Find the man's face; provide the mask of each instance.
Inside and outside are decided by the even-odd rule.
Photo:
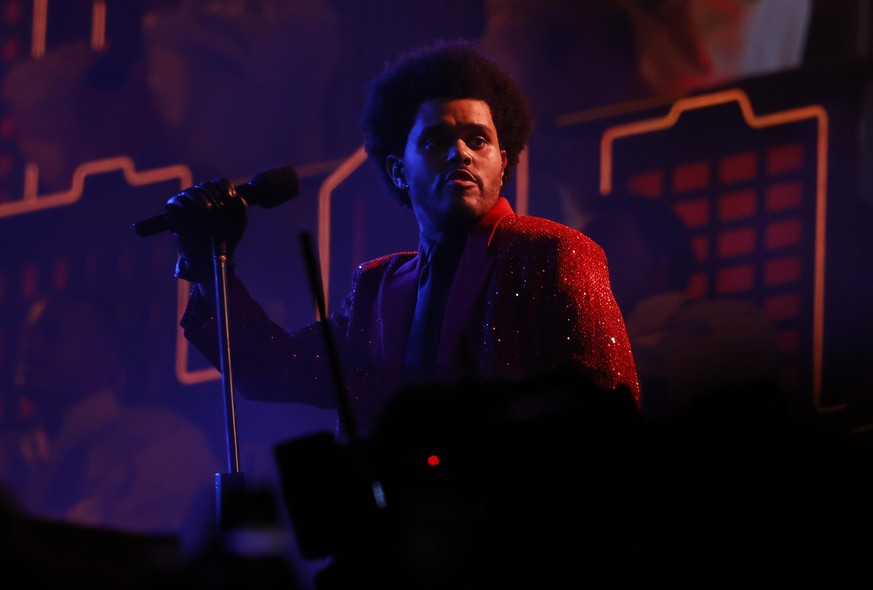
[[[439,239],[447,234],[466,230],[493,207],[498,199],[506,163],[506,152],[499,147],[497,132],[488,106],[484,101],[475,99],[434,99],[422,103],[410,133],[402,156],[390,155],[386,162],[388,172],[399,187],[408,186],[410,200],[422,234],[431,239]]]

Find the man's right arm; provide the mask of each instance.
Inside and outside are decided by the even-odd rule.
[[[243,397],[251,400],[301,403],[325,408],[334,406],[334,394],[318,324],[310,325],[293,334],[273,322],[236,276],[233,261],[233,253],[247,226],[248,205],[227,179],[215,179],[189,188],[170,198],[166,204],[166,213],[179,253],[175,275],[193,285],[186,310],[180,322],[185,336],[219,370],[221,363],[214,285],[213,250],[216,237],[224,244],[228,266],[227,270],[230,350],[235,383]]]
[[[241,395],[247,399],[259,401],[302,403],[322,408],[335,408],[335,393],[320,325],[314,322],[292,333],[273,322],[238,278],[232,278],[228,285],[229,332],[233,375]],[[192,288],[187,307],[180,321],[185,338],[202,353],[215,368],[220,368],[220,356],[217,315],[214,296],[207,296],[208,289],[204,286]],[[331,326],[337,330],[343,330],[342,326]]]

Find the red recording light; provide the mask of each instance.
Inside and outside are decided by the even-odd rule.
[[[429,466],[434,467],[440,464],[440,458],[436,455],[435,454],[427,457],[427,462]]]

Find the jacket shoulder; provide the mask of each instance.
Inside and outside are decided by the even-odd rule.
[[[509,245],[518,244],[537,244],[541,246],[551,243],[559,250],[569,249],[599,256],[602,250],[594,241],[579,230],[550,219],[535,216],[523,215],[513,215],[507,217],[499,224],[494,236],[495,240],[495,245],[499,247],[504,242]]]
[[[393,266],[404,263],[416,255],[417,251],[402,251],[384,255],[378,257],[359,264],[356,270],[357,274],[383,269],[384,270]]]

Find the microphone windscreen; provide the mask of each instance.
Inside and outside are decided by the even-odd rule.
[[[296,171],[290,164],[260,171],[253,176],[249,183],[237,187],[237,191],[252,204],[265,208],[270,208],[281,204],[298,195],[300,191],[300,181]]]

